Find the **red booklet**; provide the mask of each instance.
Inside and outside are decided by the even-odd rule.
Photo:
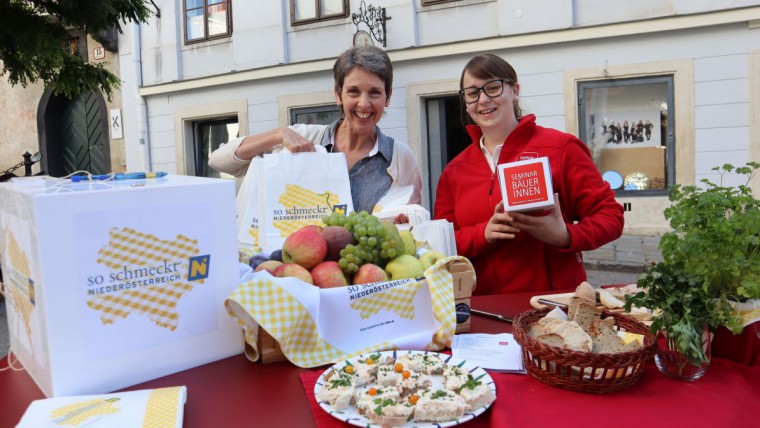
[[[552,184],[552,179],[549,161],[547,157],[533,159],[502,164],[498,165],[498,176],[504,204],[504,208],[506,212],[542,210],[551,208],[554,203],[554,194]]]

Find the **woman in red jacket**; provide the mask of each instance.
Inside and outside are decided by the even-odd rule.
[[[614,200],[615,195],[596,169],[587,146],[573,135],[536,125],[534,115],[522,116],[518,97],[520,88],[515,70],[501,57],[483,53],[471,59],[464,68],[460,81],[460,94],[470,117],[475,124],[466,126],[473,143],[448,164],[439,180],[434,211],[435,218],[444,218],[454,224],[458,253],[472,261],[477,275],[475,294],[488,294],[559,289],[573,289],[587,278],[582,261],[582,251],[592,250],[618,238],[622,233],[624,221],[622,206]],[[534,213],[505,213],[495,165],[539,157],[549,157],[555,198],[554,208],[546,212]]]

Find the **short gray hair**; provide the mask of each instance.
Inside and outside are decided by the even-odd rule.
[[[390,96],[391,92],[393,77],[393,68],[390,59],[384,50],[374,46],[362,46],[360,47],[353,47],[343,52],[337,59],[333,68],[336,92],[341,95],[345,77],[355,68],[360,68],[377,76],[384,82],[385,86],[386,97]]]

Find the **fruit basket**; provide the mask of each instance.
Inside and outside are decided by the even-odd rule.
[[[458,260],[452,260],[446,263],[446,268],[451,275],[451,281],[453,289],[455,306],[456,314],[456,334],[469,332],[470,326],[470,299],[476,285],[474,280],[475,276],[471,264]],[[270,335],[265,329],[258,327],[258,332],[256,342],[256,348],[259,354],[259,361],[262,363],[272,363],[276,362],[287,361],[280,345],[275,338]]]
[[[552,309],[547,307],[524,312],[515,318],[513,326],[513,334],[516,340],[522,347],[524,365],[528,373],[537,379],[552,386],[570,390],[599,394],[615,392],[633,386],[643,374],[645,364],[651,360],[654,354],[656,344],[654,336],[650,332],[648,326],[630,317],[615,312],[603,311],[603,318],[614,317],[617,330],[644,335],[643,346],[633,351],[607,354],[573,351],[543,344],[527,334],[528,326],[542,318]]]

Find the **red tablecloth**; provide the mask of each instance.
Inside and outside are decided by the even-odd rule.
[[[467,427],[594,426],[632,426],[638,428],[683,426],[691,428],[708,427],[736,427],[759,426],[755,413],[760,406],[760,367],[745,366],[723,358],[715,358],[703,379],[691,383],[672,380],[659,373],[653,363],[647,365],[644,375],[637,385],[617,393],[601,396],[552,388],[527,375],[491,373],[497,387],[497,399],[490,409],[463,426]],[[276,427],[341,426],[342,422],[326,414],[313,400],[313,386],[321,370],[300,369],[287,362],[268,364],[251,363],[240,355],[126,388],[132,390],[187,385],[188,399],[185,409],[184,428]],[[44,397],[27,372],[0,371],[0,428],[14,426],[32,401]],[[529,308],[530,292],[512,295],[472,297],[472,307],[512,317]],[[490,333],[511,332],[511,324],[480,317],[473,317],[471,332]],[[7,365],[3,357],[0,361],[0,369]]]

